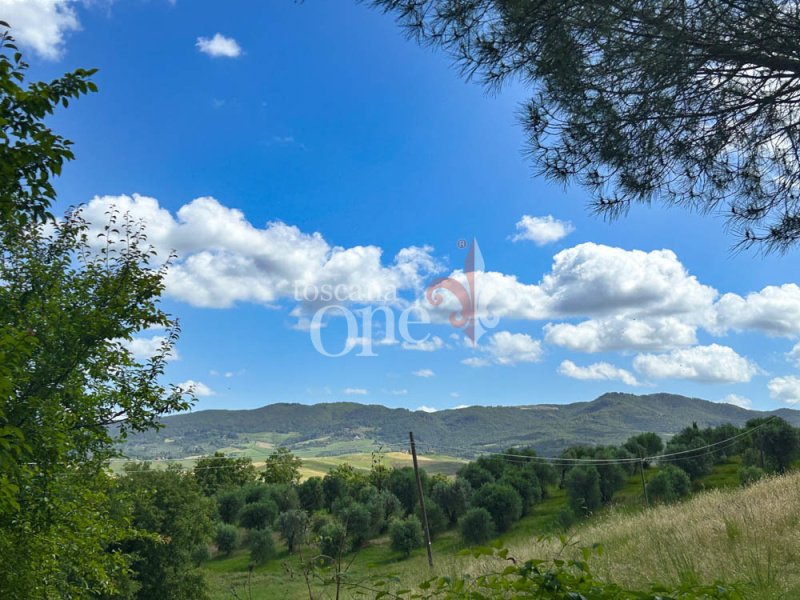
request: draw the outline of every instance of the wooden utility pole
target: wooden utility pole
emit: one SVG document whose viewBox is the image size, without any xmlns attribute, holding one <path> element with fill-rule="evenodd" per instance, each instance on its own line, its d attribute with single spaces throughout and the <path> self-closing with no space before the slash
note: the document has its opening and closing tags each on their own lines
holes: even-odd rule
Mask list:
<svg viewBox="0 0 800 600">
<path fill-rule="evenodd" d="M 644 472 L 644 461 L 643 457 L 640 461 L 640 470 L 641 478 L 643 489 L 644 497 L 646 505 L 649 509 L 649 500 L 645 481 Z"/>
<path fill-rule="evenodd" d="M 430 533 L 424 499 L 423 490 L 418 465 L 416 449 L 413 433 L 410 430 L 409 435 L 410 444 L 417 487 L 422 518 L 425 536 L 426 545 L 429 567 L 433 567 L 432 551 Z"/>
</svg>

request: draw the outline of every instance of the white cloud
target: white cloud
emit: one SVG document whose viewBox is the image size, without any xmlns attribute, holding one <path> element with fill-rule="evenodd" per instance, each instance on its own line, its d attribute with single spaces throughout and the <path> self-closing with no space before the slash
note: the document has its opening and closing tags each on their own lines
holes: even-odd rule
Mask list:
<svg viewBox="0 0 800 600">
<path fill-rule="evenodd" d="M 390 394 L 396 396 L 404 396 L 408 394 L 408 390 L 404 388 L 402 389 L 394 389 L 390 391 Z"/>
<path fill-rule="evenodd" d="M 428 406 L 424 405 L 417 407 L 416 411 L 420 411 L 428 413 L 433 413 L 438 411 L 438 409 Z"/>
<path fill-rule="evenodd" d="M 187 392 L 192 391 L 196 397 L 205 397 L 214 396 L 215 392 L 208 386 L 202 382 L 189 379 L 178 385 L 177 387 Z"/>
<path fill-rule="evenodd" d="M 731 293 L 723 295 L 715 306 L 716 321 L 714 328 L 719 334 L 731 329 L 739 331 L 747 329 L 757 330 L 772 336 L 791 336 L 800 334 L 800 286 L 791 283 L 780 286 L 768 286 L 757 292 L 751 292 L 744 297 Z"/>
<path fill-rule="evenodd" d="M 399 290 L 420 290 L 429 276 L 440 268 L 431 255 L 432 248 L 408 247 L 399 251 L 390 265 L 383 264 L 381 248 L 374 246 L 339 247 L 328 244 L 319 233 L 303 233 L 296 227 L 280 222 L 269 222 L 263 229 L 253 226 L 240 210 L 226 207 L 211 197 L 198 198 L 180 208 L 175 217 L 154 199 L 139 195 L 123 196 L 95 197 L 84 209 L 83 216 L 95 225 L 91 234 L 97 234 L 107 219 L 105 212 L 112 206 L 145 224 L 149 241 L 164 259 L 173 249 L 177 255 L 165 278 L 166 294 L 197 307 L 229 308 L 240 302 L 249 302 L 272 306 L 278 301 L 299 299 L 299 305 L 292 315 L 300 319 L 321 306 L 338 302 L 337 298 L 323 297 L 327 290 L 358 303 L 396 303 Z"/>
<path fill-rule="evenodd" d="M 589 353 L 616 351 L 646 351 L 665 350 L 692 345 L 697 342 L 696 327 L 688 324 L 676 317 L 664 317 L 630 318 L 622 316 L 614 316 L 606 318 L 587 320 L 576 324 L 566 323 L 548 323 L 544 328 L 546 342 L 564 347 L 574 351 Z"/>
<path fill-rule="evenodd" d="M 452 392 L 448 395 L 453 398 L 458 398 L 462 395 L 458 392 Z"/>
<path fill-rule="evenodd" d="M 439 336 L 433 336 L 421 342 L 414 343 L 404 342 L 402 344 L 402 349 L 411 350 L 430 352 L 438 350 L 444 347 L 444 342 Z"/>
<path fill-rule="evenodd" d="M 74 7 L 75 2 L 71 0 L 0 0 L 0 18 L 11 25 L 11 32 L 21 48 L 30 48 L 43 58 L 54 60 L 62 56 L 66 36 L 69 32 L 79 30 L 80 26 Z"/>
<path fill-rule="evenodd" d="M 454 405 L 453 410 L 458 410 L 468 408 L 472 406 L 473 405 L 461 404 L 456 406 L 455 407 Z"/>
<path fill-rule="evenodd" d="M 761 370 L 754 363 L 736 353 L 732 348 L 715 344 L 705 346 L 697 346 L 690 348 L 674 350 L 666 354 L 641 354 L 636 356 L 633 363 L 636 370 L 646 376 L 655 379 L 682 379 L 708 383 L 730 383 L 747 382 Z"/>
<path fill-rule="evenodd" d="M 605 362 L 594 363 L 584 367 L 580 367 L 570 360 L 564 360 L 559 367 L 558 372 L 568 377 L 580 380 L 618 380 L 630 386 L 638 386 L 640 382 L 628 371 Z"/>
<path fill-rule="evenodd" d="M 165 336 L 156 335 L 149 338 L 137 337 L 130 340 L 122 340 L 121 342 L 132 354 L 136 360 L 147 360 L 159 351 L 162 345 L 167 339 Z M 171 352 L 165 357 L 169 361 L 179 360 L 179 354 L 176 348 L 173 347 Z"/>
<path fill-rule="evenodd" d="M 196 47 L 203 53 L 213 57 L 218 57 L 235 58 L 240 56 L 243 51 L 235 39 L 216 33 L 212 38 L 198 37 L 196 43 Z"/>
<path fill-rule="evenodd" d="M 368 395 L 368 390 L 363 388 L 345 388 L 343 391 L 345 395 Z"/>
<path fill-rule="evenodd" d="M 486 354 L 486 358 L 474 357 L 463 360 L 462 363 L 473 367 L 484 367 L 491 363 L 508 366 L 512 366 L 524 362 L 537 362 L 541 359 L 543 352 L 541 346 L 541 342 L 526 334 L 513 334 L 507 331 L 502 331 L 494 334 L 489 338 L 489 343 L 478 348 Z"/>
<path fill-rule="evenodd" d="M 786 356 L 789 361 L 793 363 L 796 367 L 800 369 L 800 342 L 798 342 Z"/>
<path fill-rule="evenodd" d="M 785 376 L 771 379 L 768 383 L 768 388 L 771 398 L 790 404 L 795 404 L 800 403 L 800 378 L 793 376 Z"/>
<path fill-rule="evenodd" d="M 719 400 L 719 403 L 725 403 L 737 406 L 743 408 L 748 409 L 752 409 L 752 401 L 745 397 L 735 394 L 730 394 Z"/>
<path fill-rule="evenodd" d="M 412 374 L 418 377 L 427 378 L 433 377 L 435 374 L 433 370 L 425 368 L 426 369 L 421 369 L 413 372 Z"/>
<path fill-rule="evenodd" d="M 571 223 L 558 220 L 550 215 L 542 217 L 537 217 L 524 215 L 520 221 L 516 223 L 517 233 L 511 237 L 512 241 L 521 241 L 525 240 L 532 241 L 539 246 L 557 241 L 565 237 L 575 230 Z"/>
</svg>

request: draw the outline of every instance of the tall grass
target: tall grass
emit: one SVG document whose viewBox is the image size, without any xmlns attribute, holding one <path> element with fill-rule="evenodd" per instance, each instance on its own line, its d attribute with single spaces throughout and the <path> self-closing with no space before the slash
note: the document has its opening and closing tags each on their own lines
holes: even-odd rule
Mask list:
<svg viewBox="0 0 800 600">
<path fill-rule="evenodd" d="M 653 508 L 633 515 L 614 512 L 573 530 L 571 543 L 578 547 L 601 543 L 605 552 L 592 560 L 592 569 L 598 577 L 628 587 L 643 587 L 650 582 L 674 584 L 681 583 L 742 582 L 748 596 L 754 598 L 800 598 L 800 473 L 763 480 L 746 489 L 709 491 L 681 504 Z M 511 552 L 521 558 L 549 556 L 557 549 L 552 542 L 527 541 L 509 545 Z"/>
</svg>

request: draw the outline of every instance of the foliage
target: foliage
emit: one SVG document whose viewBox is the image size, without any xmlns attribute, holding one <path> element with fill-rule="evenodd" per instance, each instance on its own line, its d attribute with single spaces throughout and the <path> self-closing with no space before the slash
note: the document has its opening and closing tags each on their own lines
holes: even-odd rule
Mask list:
<svg viewBox="0 0 800 600">
<path fill-rule="evenodd" d="M 299 470 L 303 462 L 288 449 L 284 447 L 278 447 L 274 452 L 267 457 L 264 470 L 261 477 L 264 482 L 270 484 L 297 484 L 300 479 L 300 472 Z"/>
<path fill-rule="evenodd" d="M 750 429 L 758 428 L 751 436 L 753 446 L 760 454 L 760 468 L 771 470 L 781 473 L 785 472 L 789 466 L 800 454 L 800 433 L 783 419 L 773 417 L 768 419 L 754 419 L 747 422 L 746 427 Z"/>
<path fill-rule="evenodd" d="M 390 522 L 389 527 L 390 545 L 393 551 L 402 552 L 407 558 L 413 549 L 423 546 L 424 542 L 422 527 L 420 521 L 414 514 L 404 519 L 395 519 Z"/>
<path fill-rule="evenodd" d="M 206 496 L 212 496 L 220 492 L 240 487 L 255 480 L 256 474 L 251 458 L 246 457 L 226 457 L 224 453 L 216 452 L 211 456 L 199 458 L 193 469 L 194 476 Z"/>
<path fill-rule="evenodd" d="M 600 476 L 598 470 L 593 466 L 581 465 L 570 469 L 566 476 L 565 485 L 570 507 L 576 514 L 588 515 L 601 506 L 602 500 L 600 485 Z"/>
<path fill-rule="evenodd" d="M 685 471 L 691 479 L 695 480 L 710 473 L 713 463 L 713 456 L 704 450 L 699 450 L 709 443 L 695 422 L 691 427 L 687 427 L 672 438 L 667 444 L 665 450 L 667 454 L 682 453 L 673 463 Z"/>
<path fill-rule="evenodd" d="M 663 441 L 658 434 L 651 432 L 646 432 L 630 437 L 623 445 L 632 455 L 641 458 L 654 456 L 662 452 L 664 446 Z"/>
<path fill-rule="evenodd" d="M 156 427 L 160 416 L 189 406 L 182 393 L 161 383 L 165 362 L 178 334 L 177 324 L 158 307 L 165 267 L 154 267 L 152 252 L 138 226 L 113 212 L 99 237 L 88 239 L 88 226 L 75 209 L 56 222 L 48 212 L 56 194 L 50 180 L 73 155 L 68 141 L 54 133 L 43 121 L 57 106 L 96 88 L 89 79 L 94 71 L 78 70 L 52 82 L 25 84 L 26 65 L 6 33 L 0 33 L 0 276 L 0 313 L 3 317 L 0 338 L 0 550 L 0 588 L 12 598 L 70 597 L 131 592 L 126 574 L 132 559 L 119 552 L 108 552 L 133 536 L 129 504 L 112 496 L 115 485 L 106 472 L 105 462 L 117 453 L 113 437 Z M 148 361 L 136 361 L 125 342 L 149 327 L 166 328 L 165 342 Z"/>
<path fill-rule="evenodd" d="M 310 512 L 312 512 L 323 508 L 325 501 L 322 478 L 318 477 L 310 477 L 304 481 L 298 486 L 297 491 L 302 508 Z"/>
<path fill-rule="evenodd" d="M 498 532 L 505 532 L 520 518 L 522 511 L 522 500 L 516 490 L 509 485 L 496 483 L 487 483 L 475 492 L 472 501 L 473 506 L 486 509 L 490 514 Z"/>
<path fill-rule="evenodd" d="M 472 494 L 472 488 L 466 479 L 458 478 L 452 481 L 445 478 L 434 478 L 430 493 L 431 497 L 443 510 L 450 524 L 454 525 L 462 515 L 466 512 L 470 498 Z"/>
<path fill-rule="evenodd" d="M 280 514 L 275 524 L 277 530 L 286 542 L 287 548 L 290 553 L 294 552 L 296 544 L 303 543 L 309 523 L 308 513 L 302 510 L 292 509 Z"/>
<path fill-rule="evenodd" d="M 363 504 L 356 502 L 351 502 L 346 504 L 334 513 L 346 529 L 348 538 L 351 542 L 352 547 L 359 548 L 368 537 L 370 533 L 372 525 L 372 517 L 368 508 Z"/>
<path fill-rule="evenodd" d="M 686 472 L 679 468 L 669 464 L 660 468 L 658 472 L 651 478 L 646 487 L 650 502 L 656 502 L 671 503 L 679 500 L 689 495 L 691 488 L 691 482 L 689 477 Z"/>
<path fill-rule="evenodd" d="M 475 462 L 470 462 L 458 471 L 458 478 L 464 480 L 475 490 L 479 489 L 485 484 L 494 482 L 495 478 L 485 467 Z"/>
<path fill-rule="evenodd" d="M 678 2 L 665 5 L 657 0 L 527 1 L 517 0 L 373 0 L 376 4 L 393 13 L 418 39 L 442 47 L 457 59 L 467 77 L 478 76 L 493 89 L 508 81 L 522 81 L 531 94 L 520 115 L 541 173 L 557 181 L 581 183 L 593 193 L 595 210 L 612 218 L 625 212 L 634 204 L 660 200 L 667 204 L 710 212 L 722 208 L 744 244 L 764 243 L 764 248 L 785 249 L 800 240 L 800 163 L 795 142 L 800 113 L 800 66 L 793 42 L 797 25 L 796 4 L 788 0 Z"/>
<path fill-rule="evenodd" d="M 235 524 L 238 520 L 239 514 L 245 504 L 242 491 L 239 490 L 226 493 L 218 497 L 217 502 L 217 508 L 220 518 L 224 523 L 231 524 Z"/>
<path fill-rule="evenodd" d="M 223 524 L 218 524 L 214 537 L 214 541 L 219 551 L 229 556 L 238 546 L 239 542 L 239 533 L 237 528 L 232 525 L 221 523 Z"/>
<path fill-rule="evenodd" d="M 253 530 L 249 532 L 248 544 L 250 548 L 250 552 L 251 560 L 256 564 L 262 564 L 275 557 L 276 553 L 275 544 L 271 530 L 265 528 Z"/>
<path fill-rule="evenodd" d="M 612 583 L 603 582 L 594 578 L 587 562 L 592 554 L 603 549 L 583 549 L 581 559 L 528 560 L 523 562 L 509 555 L 508 549 L 478 547 L 471 552 L 477 560 L 489 556 L 508 565 L 494 572 L 485 573 L 475 577 L 464 575 L 460 577 L 443 576 L 424 580 L 417 586 L 419 591 L 403 590 L 392 593 L 392 597 L 398 599 L 433 600 L 469 600 L 497 598 L 571 600 L 741 600 L 742 596 L 735 587 L 718 584 L 708 585 L 684 584 L 674 588 L 661 585 L 651 585 L 647 591 L 629 590 Z M 377 598 L 386 596 L 386 582 L 382 578 L 374 583 Z"/>
<path fill-rule="evenodd" d="M 239 522 L 241 526 L 250 529 L 264 529 L 271 526 L 277 517 L 279 512 L 275 503 L 270 500 L 265 500 L 246 505 L 240 514 Z"/>
<path fill-rule="evenodd" d="M 428 523 L 429 533 L 432 540 L 436 539 L 439 535 L 447 530 L 449 525 L 449 520 L 440 506 L 429 498 L 425 498 L 425 506 Z M 422 516 L 420 507 L 418 506 L 414 513 L 422 523 Z"/>
<path fill-rule="evenodd" d="M 135 597 L 143 600 L 151 598 L 199 599 L 206 596 L 203 578 L 194 566 L 193 553 L 199 545 L 208 543 L 212 533 L 211 515 L 213 510 L 213 503 L 203 495 L 192 477 L 179 469 L 171 467 L 166 470 L 153 470 L 146 464 L 128 464 L 124 475 L 119 481 L 120 491 L 129 497 L 133 505 L 133 524 L 138 530 L 156 535 L 139 535 L 125 541 L 121 546 L 123 552 L 132 556 L 132 577 L 138 588 Z"/>
<path fill-rule="evenodd" d="M 318 538 L 320 554 L 329 561 L 334 561 L 347 552 L 348 548 L 347 543 L 347 530 L 342 524 L 336 521 L 332 521 L 322 526 L 319 531 Z"/>
<path fill-rule="evenodd" d="M 766 476 L 766 472 L 761 468 L 754 466 L 742 466 L 739 471 L 739 479 L 741 486 L 746 487 L 762 479 Z"/>
<path fill-rule="evenodd" d="M 412 467 L 403 467 L 398 469 L 393 469 L 389 476 L 388 483 L 388 488 L 399 500 L 406 514 L 412 514 L 419 502 L 415 475 Z M 420 477 L 422 482 L 423 492 L 428 489 L 428 478 L 424 470 L 420 470 Z"/>
<path fill-rule="evenodd" d="M 495 532 L 495 526 L 490 514 L 485 508 L 473 508 L 468 510 L 460 520 L 459 527 L 461 535 L 465 543 L 469 545 L 477 545 L 486 543 L 492 538 Z"/>
</svg>

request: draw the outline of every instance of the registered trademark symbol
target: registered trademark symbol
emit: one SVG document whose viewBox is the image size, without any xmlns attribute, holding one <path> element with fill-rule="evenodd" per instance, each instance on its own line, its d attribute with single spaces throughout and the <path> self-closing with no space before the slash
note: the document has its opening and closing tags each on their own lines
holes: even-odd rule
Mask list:
<svg viewBox="0 0 800 600">
<path fill-rule="evenodd" d="M 459 249 L 463 249 L 467 247 L 467 240 L 463 239 L 459 239 L 456 244 Z"/>
</svg>

